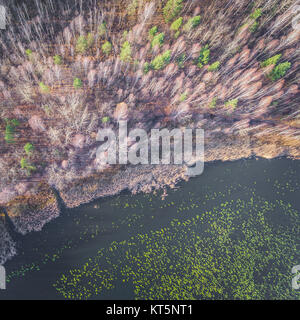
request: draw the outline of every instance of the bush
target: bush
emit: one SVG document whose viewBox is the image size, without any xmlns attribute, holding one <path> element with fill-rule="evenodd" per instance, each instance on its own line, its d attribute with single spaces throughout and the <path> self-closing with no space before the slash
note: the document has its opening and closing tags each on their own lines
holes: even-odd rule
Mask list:
<svg viewBox="0 0 300 320">
<path fill-rule="evenodd" d="M 163 9 L 163 13 L 165 21 L 168 22 L 169 22 L 178 16 L 179 12 L 181 11 L 183 6 L 182 4 L 183 0 L 168 0 L 166 4 Z"/>
<path fill-rule="evenodd" d="M 41 93 L 49 93 L 50 91 L 50 87 L 46 85 L 42 82 L 41 83 L 40 81 L 39 86 Z"/>
<path fill-rule="evenodd" d="M 275 67 L 271 73 L 270 73 L 269 77 L 270 77 L 272 81 L 276 81 L 284 76 L 285 76 L 286 72 L 290 69 L 291 65 L 291 63 L 289 62 L 284 62 Z"/>
<path fill-rule="evenodd" d="M 198 26 L 199 25 L 201 20 L 201 16 L 196 16 L 191 18 L 190 18 L 187 23 L 183 26 L 184 31 L 189 31 L 194 28 Z"/>
<path fill-rule="evenodd" d="M 34 150 L 34 146 L 30 143 L 26 143 L 26 145 L 24 147 L 25 153 L 26 151 L 27 156 L 31 156 Z"/>
<path fill-rule="evenodd" d="M 76 89 L 78 89 L 82 87 L 82 83 L 81 79 L 77 78 L 75 78 L 73 82 L 73 87 Z"/>
<path fill-rule="evenodd" d="M 155 70 L 159 70 L 163 68 L 169 63 L 171 56 L 171 52 L 169 49 L 162 54 L 157 56 L 151 63 L 151 67 Z"/>
<path fill-rule="evenodd" d="M 84 54 L 88 48 L 88 44 L 87 40 L 85 36 L 80 36 L 77 41 L 76 46 L 76 51 L 82 54 Z"/>
<path fill-rule="evenodd" d="M 201 49 L 199 57 L 197 62 L 197 66 L 200 68 L 201 68 L 205 65 L 208 64 L 210 57 L 210 49 L 208 49 L 208 45 L 207 45 Z"/>
<path fill-rule="evenodd" d="M 120 55 L 120 59 L 123 61 L 130 61 L 131 59 L 131 47 L 129 42 L 127 41 L 125 41 L 122 46 Z"/>
<path fill-rule="evenodd" d="M 178 31 L 182 24 L 183 19 L 184 18 L 180 17 L 171 24 L 170 29 L 173 31 Z"/>
<path fill-rule="evenodd" d="M 157 26 L 152 27 L 149 31 L 149 37 L 151 38 L 155 36 L 155 35 L 158 31 L 158 30 Z"/>
<path fill-rule="evenodd" d="M 62 57 L 59 55 L 55 55 L 53 58 L 54 64 L 59 65 L 63 64 L 62 63 Z"/>
<path fill-rule="evenodd" d="M 106 41 L 102 46 L 102 51 L 107 55 L 109 55 L 112 49 L 112 46 L 110 42 L 108 41 Z"/>
<path fill-rule="evenodd" d="M 221 62 L 217 61 L 216 62 L 212 64 L 208 67 L 208 71 L 215 71 L 219 69 L 220 63 Z"/>
<path fill-rule="evenodd" d="M 277 63 L 280 59 L 282 55 L 283 54 L 278 54 L 272 57 L 267 59 L 260 64 L 262 68 L 266 67 L 273 64 L 276 65 Z"/>
<path fill-rule="evenodd" d="M 151 41 L 151 46 L 152 48 L 157 45 L 161 46 L 162 44 L 163 46 L 164 38 L 164 33 L 160 33 L 160 34 L 154 36 L 152 42 Z"/>
</svg>

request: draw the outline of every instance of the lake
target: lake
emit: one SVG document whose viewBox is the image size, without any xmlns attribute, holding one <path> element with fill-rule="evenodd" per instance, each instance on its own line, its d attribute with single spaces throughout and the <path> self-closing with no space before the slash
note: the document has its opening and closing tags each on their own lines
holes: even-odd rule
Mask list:
<svg viewBox="0 0 300 320">
<path fill-rule="evenodd" d="M 299 299 L 300 293 L 291 286 L 292 266 L 300 264 L 299 246 L 300 172 L 300 162 L 283 158 L 270 160 L 258 159 L 241 160 L 233 162 L 218 162 L 206 164 L 202 175 L 181 183 L 174 189 L 167 189 L 168 196 L 163 200 L 160 192 L 134 195 L 124 192 L 120 195 L 101 199 L 75 209 L 63 209 L 60 217 L 47 224 L 42 231 L 22 236 L 16 233 L 11 234 L 17 243 L 18 255 L 5 264 L 7 275 L 7 290 L 0 290 L 0 299 Z"/>
</svg>

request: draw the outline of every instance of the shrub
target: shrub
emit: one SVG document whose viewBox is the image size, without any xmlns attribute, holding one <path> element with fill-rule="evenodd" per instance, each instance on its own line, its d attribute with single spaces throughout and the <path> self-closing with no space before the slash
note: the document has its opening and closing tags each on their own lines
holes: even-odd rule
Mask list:
<svg viewBox="0 0 300 320">
<path fill-rule="evenodd" d="M 101 37 L 105 35 L 106 33 L 106 29 L 107 31 L 106 27 L 106 23 L 104 21 L 98 28 L 98 35 Z"/>
<path fill-rule="evenodd" d="M 107 55 L 109 55 L 112 49 L 112 46 L 110 42 L 108 41 L 106 41 L 102 46 L 102 51 Z"/>
<path fill-rule="evenodd" d="M 40 81 L 39 86 L 41 93 L 49 93 L 50 91 L 50 87 L 46 85 L 42 82 L 41 83 Z"/>
<path fill-rule="evenodd" d="M 152 48 L 157 45 L 161 46 L 162 44 L 163 46 L 164 38 L 164 33 L 159 33 L 159 34 L 154 36 L 152 42 L 151 41 L 151 46 Z"/>
<path fill-rule="evenodd" d="M 198 67 L 201 68 L 205 65 L 208 64 L 210 57 L 210 49 L 208 49 L 208 45 L 207 45 L 201 49 L 199 57 L 197 63 Z"/>
<path fill-rule="evenodd" d="M 77 78 L 75 78 L 73 82 L 73 87 L 76 89 L 78 89 L 82 87 L 82 83 L 81 79 Z"/>
<path fill-rule="evenodd" d="M 178 31 L 182 24 L 183 19 L 184 18 L 180 17 L 171 24 L 170 29 L 173 31 Z"/>
<path fill-rule="evenodd" d="M 208 71 L 215 71 L 219 69 L 220 63 L 221 62 L 217 61 L 215 62 L 208 67 Z"/>
<path fill-rule="evenodd" d="M 163 68 L 169 63 L 171 56 L 171 52 L 172 51 L 168 50 L 163 53 L 164 54 L 159 55 L 155 58 L 154 59 L 151 63 L 151 67 L 155 70 L 159 70 Z"/>
<path fill-rule="evenodd" d="M 196 16 L 191 18 L 190 18 L 187 23 L 183 26 L 184 31 L 189 31 L 194 28 L 198 26 L 199 25 L 201 20 L 201 16 Z"/>
<path fill-rule="evenodd" d="M 255 10 L 250 16 L 250 18 L 256 20 L 262 15 L 262 11 L 261 8 L 259 8 Z"/>
<path fill-rule="evenodd" d="M 79 37 L 76 44 L 76 51 L 82 54 L 84 54 L 88 48 L 88 44 L 87 40 L 85 36 L 79 36 Z"/>
<path fill-rule="evenodd" d="M 269 77 L 270 77 L 272 81 L 276 81 L 284 76 L 285 76 L 286 72 L 290 69 L 291 65 L 291 63 L 289 62 L 284 62 L 275 67 L 271 73 L 270 73 Z"/>
<path fill-rule="evenodd" d="M 282 55 L 283 54 L 276 54 L 278 55 L 274 55 L 273 57 L 267 59 L 260 64 L 262 68 L 266 67 L 273 64 L 276 65 L 277 63 L 280 59 Z"/>
<path fill-rule="evenodd" d="M 62 57 L 59 55 L 55 55 L 53 58 L 54 64 L 59 65 L 63 64 L 62 63 Z"/>
<path fill-rule="evenodd" d="M 30 143 L 26 143 L 26 145 L 24 147 L 25 153 L 26 151 L 27 156 L 31 156 L 34 150 L 34 146 Z"/>
<path fill-rule="evenodd" d="M 123 61 L 130 61 L 131 59 L 131 47 L 129 42 L 127 41 L 125 41 L 122 46 L 120 55 L 120 59 Z"/>
<path fill-rule="evenodd" d="M 152 27 L 149 31 L 149 37 L 151 37 L 151 38 L 155 36 L 155 35 L 158 31 L 158 30 L 157 26 Z"/>
<path fill-rule="evenodd" d="M 168 22 L 169 22 L 178 16 L 179 12 L 181 11 L 183 6 L 182 4 L 183 0 L 168 0 L 166 4 L 163 9 L 163 13 L 165 21 Z"/>
</svg>

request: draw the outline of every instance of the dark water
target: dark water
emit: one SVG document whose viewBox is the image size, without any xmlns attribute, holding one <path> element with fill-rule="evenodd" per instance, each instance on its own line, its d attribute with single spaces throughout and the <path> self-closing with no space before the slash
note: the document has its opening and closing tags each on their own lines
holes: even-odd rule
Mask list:
<svg viewBox="0 0 300 320">
<path fill-rule="evenodd" d="M 5 265 L 8 277 L 7 290 L 0 290 L 0 299 L 64 299 L 64 295 L 60 294 L 54 285 L 61 278 L 62 274 L 67 274 L 72 269 L 80 269 L 91 258 L 95 257 L 103 247 L 104 257 L 110 257 L 109 249 L 113 242 L 129 241 L 138 235 L 149 234 L 153 231 L 169 227 L 171 222 L 175 219 L 182 221 L 201 215 L 206 211 L 213 210 L 226 201 L 248 201 L 253 197 L 262 201 L 273 203 L 280 200 L 294 210 L 297 216 L 294 221 L 299 222 L 300 196 L 300 162 L 286 159 L 264 160 L 251 159 L 225 163 L 219 162 L 206 165 L 203 174 L 186 182 L 181 182 L 175 190 L 168 190 L 168 195 L 165 200 L 161 200 L 161 193 L 147 195 L 141 194 L 133 196 L 125 192 L 118 196 L 99 200 L 72 210 L 64 209 L 60 217 L 46 225 L 42 232 L 29 234 L 24 237 L 14 233 L 13 238 L 17 243 L 18 255 Z M 120 265 L 114 268 L 116 277 L 113 281 L 115 287 L 110 290 L 104 288 L 100 294 L 93 294 L 88 298 L 95 299 L 132 299 L 137 298 L 132 281 L 123 282 L 121 272 L 117 267 L 123 264 L 119 262 L 114 252 L 110 266 Z M 289 225 L 288 217 L 282 213 L 283 206 L 276 206 L 268 218 L 271 226 Z M 299 251 L 292 249 L 293 257 L 287 264 L 300 264 Z M 287 265 L 282 261 L 283 273 L 291 269 L 292 265 Z M 289 298 L 296 299 L 300 297 L 295 292 L 291 292 Z M 137 242 L 134 250 L 142 250 Z M 299 238 L 299 234 L 293 234 L 292 239 Z M 286 283 L 286 289 L 290 290 L 290 283 Z M 239 224 L 234 228 L 239 232 Z M 221 294 L 218 298 L 227 298 Z M 216 214 L 216 222 L 218 225 L 218 218 Z M 264 277 L 263 271 L 259 277 Z M 190 239 L 188 234 L 185 239 Z M 103 265 L 108 263 L 103 260 Z M 201 228 L 197 232 L 202 233 Z M 124 266 L 128 263 L 124 260 Z"/>
</svg>

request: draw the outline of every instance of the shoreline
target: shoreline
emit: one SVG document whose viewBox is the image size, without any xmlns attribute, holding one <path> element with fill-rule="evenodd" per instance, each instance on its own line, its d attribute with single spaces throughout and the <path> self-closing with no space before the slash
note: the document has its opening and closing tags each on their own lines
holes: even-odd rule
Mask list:
<svg viewBox="0 0 300 320">
<path fill-rule="evenodd" d="M 80 206 L 102 198 L 119 194 L 126 189 L 133 194 L 142 193 L 149 193 L 160 189 L 164 190 L 163 197 L 167 195 L 166 188 L 174 188 L 177 184 L 183 180 L 188 181 L 190 177 L 185 175 L 185 166 L 167 165 L 147 165 L 131 166 L 129 165 L 122 168 L 119 167 L 115 170 L 110 169 L 103 172 L 74 180 L 68 184 L 63 188 L 56 188 L 44 182 L 35 185 L 31 191 L 16 197 L 4 205 L 2 205 L 16 232 L 23 235 L 33 231 L 41 231 L 44 225 L 59 216 L 61 212 L 60 204 L 67 209 L 75 208 Z M 245 143 L 245 139 L 240 139 L 235 141 L 235 145 L 232 145 L 232 140 L 222 145 L 222 148 L 219 143 L 216 149 L 212 146 L 206 149 L 205 156 L 205 162 L 210 164 L 219 161 L 224 162 L 255 158 L 271 159 L 282 158 L 289 158 L 293 160 L 299 160 L 299 155 L 293 156 L 297 150 L 293 150 L 275 145 L 260 146 L 250 147 L 252 143 Z M 15 248 L 15 244 L 3 222 L 0 226 L 5 230 L 5 241 L 1 241 L 0 248 L 0 252 L 9 252 L 0 257 L 3 264 L 17 253 Z"/>
</svg>

